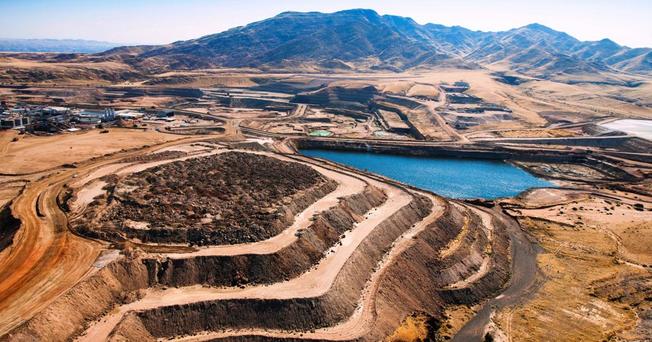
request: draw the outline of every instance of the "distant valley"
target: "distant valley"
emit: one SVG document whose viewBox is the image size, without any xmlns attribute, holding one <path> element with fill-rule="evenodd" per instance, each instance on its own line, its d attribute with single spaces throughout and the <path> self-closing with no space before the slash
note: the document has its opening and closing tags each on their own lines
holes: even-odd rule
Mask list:
<svg viewBox="0 0 652 342">
<path fill-rule="evenodd" d="M 121 44 L 99 41 L 71 39 L 12 39 L 0 38 L 0 52 L 37 52 L 70 53 L 95 53 L 102 52 L 120 45 Z"/>
</svg>

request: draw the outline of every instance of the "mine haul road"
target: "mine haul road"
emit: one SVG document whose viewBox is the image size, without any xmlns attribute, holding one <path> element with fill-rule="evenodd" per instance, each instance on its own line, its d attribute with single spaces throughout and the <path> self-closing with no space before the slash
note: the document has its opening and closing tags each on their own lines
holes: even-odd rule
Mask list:
<svg viewBox="0 0 652 342">
<path fill-rule="evenodd" d="M 57 205 L 56 198 L 63 185 L 77 170 L 63 172 L 28 185 L 22 195 L 18 197 L 13 205 L 13 214 L 21 220 L 21 226 L 14 238 L 13 244 L 0 254 L 0 336 L 4 334 L 43 308 L 50 302 L 67 290 L 86 274 L 99 254 L 102 246 L 98 243 L 80 238 L 69 232 L 67 225 L 67 218 Z"/>
<path fill-rule="evenodd" d="M 14 328 L 34 315 L 96 269 L 92 266 L 106 245 L 98 242 L 76 236 L 68 229 L 68 219 L 58 205 L 57 196 L 67 182 L 91 172 L 99 167 L 115 162 L 120 159 L 145 153 L 168 146 L 202 140 L 207 137 L 191 137 L 163 143 L 134 151 L 125 152 L 99 159 L 82 162 L 77 168 L 69 169 L 61 168 L 26 186 L 22 194 L 16 198 L 12 206 L 13 215 L 21 220 L 21 225 L 14 238 L 13 244 L 0 253 L 0 336 L 5 335 Z"/>
<path fill-rule="evenodd" d="M 485 302 L 479 312 L 459 330 L 452 340 L 455 342 L 484 341 L 485 330 L 491 319 L 492 314 L 499 309 L 516 305 L 524 301 L 536 292 L 540 284 L 537 281 L 538 272 L 537 260 L 537 256 L 541 249 L 536 243 L 532 243 L 514 220 L 507 217 L 503 214 L 494 210 L 495 218 L 500 220 L 505 224 L 511 243 L 511 278 L 504 291 L 496 297 Z"/>
<path fill-rule="evenodd" d="M 339 199 L 362 192 L 364 190 L 367 183 L 349 175 L 313 165 L 310 165 L 316 170 L 326 177 L 336 181 L 339 185 L 334 191 L 321 198 L 304 210 L 295 216 L 293 223 L 287 228 L 277 235 L 273 237 L 262 241 L 247 243 L 201 247 L 197 251 L 185 253 L 166 253 L 165 256 L 172 259 L 178 259 L 191 258 L 199 256 L 231 256 L 247 254 L 272 254 L 290 245 L 298 239 L 297 232 L 308 227 L 312 222 L 313 216 L 328 209 L 337 205 Z M 289 158 L 279 158 L 279 159 L 291 161 Z"/>
</svg>

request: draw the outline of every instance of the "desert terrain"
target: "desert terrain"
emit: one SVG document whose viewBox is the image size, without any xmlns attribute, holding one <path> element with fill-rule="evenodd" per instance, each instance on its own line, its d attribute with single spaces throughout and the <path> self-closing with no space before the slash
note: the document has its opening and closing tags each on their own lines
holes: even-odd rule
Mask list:
<svg viewBox="0 0 652 342">
<path fill-rule="evenodd" d="M 3 236 L 4 293 L 3 315 L 4 339 L 97 340 L 169 339 L 192 340 L 244 339 L 405 340 L 486 338 L 537 339 L 555 335 L 558 340 L 618 338 L 637 339 L 647 335 L 649 309 L 640 291 L 649 291 L 650 252 L 645 237 L 650 220 L 649 163 L 638 161 L 646 156 L 645 140 L 624 134 L 594 135 L 607 114 L 571 115 L 568 108 L 581 112 L 585 103 L 568 101 L 562 125 L 547 113 L 562 110 L 554 100 L 517 100 L 526 89 L 503 89 L 488 73 L 447 71 L 396 75 L 338 76 L 327 84 L 334 93 L 325 102 L 307 92 L 302 105 L 293 103 L 291 94 L 278 96 L 273 90 L 230 91 L 243 99 L 233 111 L 234 98 L 205 90 L 200 100 L 160 94 L 165 108 L 219 120 L 227 130 L 210 134 L 175 134 L 155 127 L 94 129 L 46 136 L 2 132 L 4 224 L 15 226 Z M 362 142 L 375 149 L 396 153 L 457 154 L 481 153 L 494 158 L 507 158 L 535 174 L 554 180 L 561 188 L 534 190 L 513 199 L 484 202 L 451 200 L 372 174 L 297 154 L 297 147 L 355 148 Z M 510 111 L 511 123 L 489 119 L 469 128 L 457 128 L 443 110 L 460 110 L 445 97 L 448 93 L 467 94 Z M 631 288 L 624 297 L 613 297 L 613 287 Z M 371 99 L 383 109 L 374 112 L 361 104 Z M 580 141 L 569 149 L 555 138 Z M 610 144 L 614 136 L 622 138 L 622 148 Z M 317 129 L 333 134 L 312 137 Z M 462 90 L 446 85 L 463 81 Z M 66 91 L 74 95 L 76 86 L 67 84 Z M 245 162 L 247 172 L 233 172 Z M 580 157 L 590 151 L 591 160 Z"/>
<path fill-rule="evenodd" d="M 479 49 L 475 37 L 452 55 L 427 53 L 428 42 L 409 40 L 384 49 L 391 59 L 352 48 L 338 59 L 319 30 L 321 59 L 307 60 L 301 55 L 278 62 L 275 54 L 227 55 L 210 41 L 228 42 L 236 37 L 219 35 L 162 46 L 125 47 L 98 54 L 0 53 L 0 97 L 3 115 L 0 143 L 0 341 L 265 341 L 269 340 L 370 341 L 644 341 L 652 339 L 652 144 L 643 128 L 652 118 L 652 77 L 633 61 L 588 63 L 579 56 L 588 43 L 573 41 L 572 65 L 518 62 L 516 46 L 504 45 L 507 57 Z M 505 198 L 452 198 L 360 168 L 302 154 L 307 149 L 401 155 L 416 158 L 471 159 L 506 164 L 550 184 Z M 531 39 L 549 31 L 532 25 L 488 37 L 508 42 L 517 34 Z M 388 17 L 359 10 L 333 15 L 351 25 L 361 14 L 387 24 Z M 424 37 L 436 38 L 427 26 L 413 26 Z M 271 29 L 266 21 L 238 30 Z M 286 13 L 272 19 L 281 23 L 300 14 Z M 395 46 L 417 51 L 409 55 Z M 485 179 L 481 182 L 500 183 L 501 179 Z M 620 53 L 637 54 L 622 46 Z M 317 21 L 318 13 L 304 14 Z"/>
</svg>

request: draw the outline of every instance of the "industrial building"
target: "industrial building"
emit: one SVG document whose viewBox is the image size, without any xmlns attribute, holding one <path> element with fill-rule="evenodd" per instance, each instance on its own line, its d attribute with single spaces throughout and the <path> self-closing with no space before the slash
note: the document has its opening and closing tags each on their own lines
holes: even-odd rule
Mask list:
<svg viewBox="0 0 652 342">
<path fill-rule="evenodd" d="M 5 129 L 24 129 L 31 132 L 44 132 L 53 133 L 66 130 L 73 128 L 77 125 L 88 127 L 93 127 L 105 123 L 113 123 L 118 120 L 130 122 L 143 118 L 144 114 L 140 111 L 129 109 L 116 111 L 112 108 L 100 109 L 72 109 L 68 107 L 58 106 L 42 106 L 23 104 L 19 104 L 10 109 L 5 106 L 0 106 L 0 128 Z M 167 119 L 175 113 L 165 112 L 165 116 L 159 118 L 162 120 Z"/>
<path fill-rule="evenodd" d="M 24 128 L 30 124 L 30 117 L 26 116 L 14 114 L 7 115 L 0 115 L 0 128 L 5 129 L 13 129 Z"/>
<path fill-rule="evenodd" d="M 97 125 L 101 123 L 102 123 L 102 119 L 96 117 L 86 116 L 80 116 L 74 119 L 78 123 L 86 125 Z"/>
<path fill-rule="evenodd" d="M 157 112 L 156 116 L 161 118 L 164 117 L 173 117 L 175 114 L 174 110 L 166 109 L 165 109 Z"/>
<path fill-rule="evenodd" d="M 137 111 L 129 110 L 120 110 L 115 112 L 118 119 L 127 120 L 134 120 L 142 118 L 144 116 L 143 113 Z"/>
<path fill-rule="evenodd" d="M 116 120 L 116 113 L 114 109 L 110 108 L 107 108 L 102 110 L 93 110 L 85 109 L 78 112 L 77 115 L 80 121 L 89 121 L 87 122 L 94 121 L 93 119 L 98 119 L 102 122 L 107 122 Z"/>
</svg>

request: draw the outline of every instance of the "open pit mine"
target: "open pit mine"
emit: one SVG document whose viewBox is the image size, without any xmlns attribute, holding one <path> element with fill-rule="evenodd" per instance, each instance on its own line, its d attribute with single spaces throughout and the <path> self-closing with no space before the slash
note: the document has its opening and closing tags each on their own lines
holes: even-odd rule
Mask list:
<svg viewBox="0 0 652 342">
<path fill-rule="evenodd" d="M 478 302 L 499 291 L 510 277 L 510 241 L 524 239 L 515 223 L 497 211 L 451 200 L 392 181 L 329 162 L 213 141 L 201 138 L 100 158 L 77 165 L 26 187 L 13 208 L 23 224 L 13 243 L 25 238 L 41 240 L 37 247 L 24 251 L 31 256 L 16 262 L 35 262 L 33 270 L 51 268 L 47 276 L 30 279 L 30 274 L 7 274 L 14 282 L 32 280 L 35 293 L 61 291 L 65 283 L 70 287 L 48 303 L 22 297 L 23 305 L 4 309 L 16 315 L 2 315 L 4 324 L 21 323 L 4 334 L 3 340 L 47 340 L 108 341 L 172 339 L 193 340 L 265 339 L 378 340 L 390 335 L 406 319 L 422 319 L 429 332 L 438 328 L 443 307 Z M 25 322 L 16 322 L 27 304 L 41 309 Z M 50 265 L 38 265 L 55 260 L 67 265 L 62 273 Z M 17 219 L 8 214 L 7 223 Z"/>
<path fill-rule="evenodd" d="M 0 132 L 0 200 L 0 341 L 270 341 L 274 340 L 367 341 L 598 340 L 611 336 L 625 340 L 646 340 L 651 330 L 652 206 L 650 140 L 609 127 L 615 119 L 587 119 L 568 112 L 541 112 L 547 123 L 537 127 L 511 102 L 492 103 L 479 97 L 494 74 L 464 74 L 473 81 L 433 81 L 458 74 L 412 75 L 333 79 L 302 75 L 302 82 L 271 76 L 252 87 L 208 89 L 176 88 L 160 91 L 146 86 L 137 94 L 131 85 L 120 90 L 98 87 L 98 96 L 165 104 L 157 109 L 74 110 L 16 103 L 19 98 L 42 99 L 43 88 L 10 88 L 7 98 L 29 118 L 27 127 Z M 63 100 L 73 104 L 86 88 L 70 85 Z M 97 125 L 87 127 L 75 122 L 96 112 L 102 117 Z M 497 130 L 496 123 L 516 125 Z M 255 80 L 240 74 L 240 82 Z"/>
<path fill-rule="evenodd" d="M 613 194 L 575 189 L 539 189 L 502 201 L 454 200 L 372 173 L 302 154 L 278 152 L 312 144 L 325 148 L 323 140 L 290 140 L 277 147 L 271 139 L 250 138 L 243 140 L 198 135 L 108 154 L 35 174 L 3 212 L 2 305 L 2 341 L 130 341 L 311 340 L 334 341 L 367 340 L 471 340 L 502 333 L 496 325 L 496 312 L 537 295 L 545 282 L 538 261 L 544 251 L 523 227 L 534 227 L 537 236 L 542 226 L 558 225 L 564 230 L 585 231 L 569 217 L 562 219 L 563 211 L 604 210 L 610 214 L 638 212 L 649 217 L 636 202 L 641 198 L 625 194 L 628 184 L 620 182 Z M 647 278 L 643 274 L 596 283 L 593 296 L 610 298 L 613 286 L 624 292 L 616 301 L 636 295 L 618 283 L 625 281 L 635 292 Z M 618 262 L 646 269 L 619 246 Z M 626 177 L 605 167 L 599 177 Z M 531 169 L 542 165 L 526 158 Z M 557 159 L 574 157 L 558 154 Z"/>
</svg>

